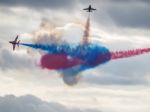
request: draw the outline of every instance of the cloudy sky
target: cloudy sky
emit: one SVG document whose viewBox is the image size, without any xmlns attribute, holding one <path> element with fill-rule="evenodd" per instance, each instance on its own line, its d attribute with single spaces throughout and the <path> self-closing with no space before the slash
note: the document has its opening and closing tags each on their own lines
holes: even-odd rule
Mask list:
<svg viewBox="0 0 150 112">
<path fill-rule="evenodd" d="M 19 33 L 21 41 L 33 42 L 29 35 L 38 30 L 43 19 L 48 21 L 49 25 L 53 28 L 65 28 L 64 37 L 69 41 L 73 41 L 80 40 L 82 34 L 82 30 L 78 28 L 78 25 L 85 24 L 88 14 L 82 10 L 90 4 L 98 10 L 91 14 L 91 41 L 95 41 L 113 51 L 118 50 L 125 50 L 139 48 L 150 48 L 150 0 L 73 0 L 0 0 L 0 74 L 0 112 L 48 112 L 52 111 L 57 112 L 61 111 L 64 112 L 121 112 L 150 112 L 150 88 L 150 68 L 149 70 L 150 62 L 150 54 L 146 54 L 139 56 L 126 59 L 112 61 L 104 65 L 98 66 L 97 68 L 91 69 L 80 74 L 81 78 L 78 84 L 72 87 L 65 85 L 59 73 L 52 71 L 41 69 L 38 65 L 38 52 L 34 50 L 34 51 L 21 46 L 14 53 L 12 50 L 12 46 L 7 42 L 13 39 Z M 30 55 L 27 53 L 31 51 Z"/>
</svg>

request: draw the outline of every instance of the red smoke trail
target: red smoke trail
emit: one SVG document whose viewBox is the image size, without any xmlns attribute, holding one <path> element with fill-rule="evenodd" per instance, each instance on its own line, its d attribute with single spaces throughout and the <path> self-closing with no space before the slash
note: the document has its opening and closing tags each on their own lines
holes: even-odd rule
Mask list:
<svg viewBox="0 0 150 112">
<path fill-rule="evenodd" d="M 42 56 L 41 60 L 41 64 L 42 68 L 53 69 L 64 69 L 68 68 L 78 65 L 85 63 L 83 61 L 77 58 L 70 58 L 65 54 L 47 54 L 43 56 Z"/>
<path fill-rule="evenodd" d="M 121 51 L 111 52 L 111 59 L 117 59 L 126 58 L 134 56 L 139 55 L 146 53 L 149 53 L 150 52 L 150 48 L 145 48 L 141 49 L 137 49 L 125 51 Z"/>
</svg>

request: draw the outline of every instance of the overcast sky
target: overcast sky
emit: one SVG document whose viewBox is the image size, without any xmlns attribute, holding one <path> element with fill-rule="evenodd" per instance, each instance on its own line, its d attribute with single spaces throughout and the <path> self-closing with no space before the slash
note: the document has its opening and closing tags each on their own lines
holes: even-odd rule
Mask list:
<svg viewBox="0 0 150 112">
<path fill-rule="evenodd" d="M 33 42 L 29 35 L 36 32 L 40 29 L 40 25 L 43 20 L 46 20 L 51 29 L 58 28 L 63 29 L 63 38 L 70 42 L 79 41 L 81 38 L 83 30 L 79 26 L 85 24 L 88 14 L 82 10 L 90 4 L 98 10 L 91 14 L 91 33 L 92 41 L 98 40 L 98 43 L 108 48 L 112 51 L 133 49 L 140 48 L 150 48 L 150 0 L 0 0 L 0 74 L 0 112 L 18 112 L 47 112 L 52 111 L 56 112 L 60 111 L 67 112 L 73 112 L 77 111 L 82 112 L 140 112 L 150 112 L 150 94 L 150 71 L 149 67 L 150 65 L 150 54 L 146 54 L 126 59 L 117 60 L 111 61 L 105 65 L 101 65 L 93 69 L 86 71 L 81 74 L 81 78 L 78 84 L 72 87 L 70 87 L 63 83 L 62 77 L 55 71 L 51 71 L 43 69 L 38 66 L 39 56 L 38 51 L 29 49 L 22 46 L 14 52 L 12 50 L 12 46 L 8 44 L 8 41 L 13 39 L 18 33 L 22 42 Z M 28 52 L 31 52 L 29 56 Z"/>
</svg>

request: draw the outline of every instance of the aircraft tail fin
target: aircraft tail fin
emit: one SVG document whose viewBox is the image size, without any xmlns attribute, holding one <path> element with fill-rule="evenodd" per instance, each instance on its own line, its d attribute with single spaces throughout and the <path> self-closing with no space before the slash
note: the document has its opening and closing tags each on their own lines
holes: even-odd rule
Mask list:
<svg viewBox="0 0 150 112">
<path fill-rule="evenodd" d="M 20 41 L 20 39 L 17 43 L 18 48 L 19 47 Z"/>
</svg>

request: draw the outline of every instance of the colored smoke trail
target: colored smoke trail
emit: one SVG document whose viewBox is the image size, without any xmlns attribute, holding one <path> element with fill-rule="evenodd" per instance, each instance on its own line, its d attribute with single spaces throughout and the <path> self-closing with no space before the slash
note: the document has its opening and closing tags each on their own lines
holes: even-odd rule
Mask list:
<svg viewBox="0 0 150 112">
<path fill-rule="evenodd" d="M 39 44 L 29 44 L 21 43 L 21 45 L 27 46 L 33 48 L 43 50 L 47 52 L 46 54 L 42 55 L 42 56 L 40 60 L 40 66 L 45 69 L 54 70 L 58 71 L 61 75 L 65 83 L 69 85 L 76 85 L 80 78 L 79 72 L 80 73 L 88 69 L 89 69 L 93 68 L 110 61 L 111 60 L 126 58 L 139 55 L 150 52 L 150 48 L 136 49 L 135 50 L 121 51 L 111 52 L 106 48 L 102 46 L 95 44 L 89 43 L 91 44 L 70 44 L 66 43 L 60 44 L 51 44 L 47 45 Z"/>
<path fill-rule="evenodd" d="M 69 68 L 80 65 L 80 70 L 79 70 L 75 72 L 79 72 L 85 70 L 89 68 L 92 68 L 104 63 L 110 60 L 111 58 L 111 57 L 110 53 L 108 49 L 102 46 L 95 44 L 78 45 L 74 44 L 75 45 L 71 44 L 71 45 L 66 43 L 62 44 L 51 44 L 47 45 L 39 44 L 28 44 L 22 43 L 20 44 L 26 46 L 31 47 L 36 49 L 40 49 L 46 51 L 48 53 L 41 58 L 41 63 L 43 68 L 52 69 L 57 69 L 61 70 Z M 59 65 L 54 65 L 57 64 Z"/>
<path fill-rule="evenodd" d="M 71 44 L 71 45 L 66 43 L 60 44 L 51 44 L 47 45 L 39 44 L 29 44 L 21 43 L 21 45 L 27 46 L 33 48 L 43 50 L 47 52 L 46 54 L 41 57 L 40 62 L 41 67 L 44 68 L 51 70 L 55 70 L 62 74 L 62 77 L 65 83 L 69 85 L 73 85 L 77 83 L 80 78 L 80 77 L 78 74 L 88 69 L 93 68 L 99 65 L 103 64 L 107 62 L 111 59 L 111 55 L 108 49 L 102 46 L 95 44 L 82 44 L 76 45 Z"/>
<path fill-rule="evenodd" d="M 96 44 L 91 44 L 93 43 L 83 45 L 71 44 L 71 45 L 67 43 L 61 44 L 51 44 L 47 45 L 39 44 L 29 44 L 21 43 L 21 45 L 27 46 L 33 48 L 43 50 L 47 52 L 46 54 L 41 57 L 41 66 L 42 68 L 46 68 L 52 70 L 52 69 L 56 70 L 60 70 L 63 72 L 67 70 L 69 74 L 76 74 L 85 70 L 88 69 L 95 67 L 101 64 L 103 64 L 111 60 L 117 59 L 126 58 L 139 55 L 150 52 L 150 48 L 137 49 L 133 50 L 123 51 L 110 52 L 107 48 Z M 74 69 L 72 71 L 66 69 L 69 69 L 72 68 Z M 75 70 L 74 68 L 75 66 L 76 68 Z"/>
<path fill-rule="evenodd" d="M 59 32 L 54 29 L 53 33 L 49 26 L 50 25 L 46 23 L 49 21 L 44 21 L 42 25 L 41 23 L 40 31 L 35 32 L 34 37 L 34 43 L 36 44 L 20 43 L 20 45 L 21 45 L 36 49 L 43 50 L 45 54 L 42 53 L 40 60 L 40 64 L 41 68 L 47 69 L 50 70 L 54 70 L 58 71 L 61 75 L 65 83 L 69 85 L 73 85 L 77 83 L 79 81 L 80 77 L 79 73 L 88 69 L 90 69 L 106 63 L 112 60 L 124 58 L 126 58 L 150 52 L 150 48 L 130 50 L 126 51 L 122 51 L 110 52 L 108 48 L 105 47 L 98 44 L 91 43 L 89 39 L 90 35 L 90 17 L 88 17 L 85 27 L 84 34 L 83 33 L 82 43 L 75 44 L 70 44 L 63 40 L 62 41 L 62 36 Z"/>
<path fill-rule="evenodd" d="M 126 58 L 135 56 L 145 54 L 145 53 L 149 53 L 150 52 L 150 48 L 144 48 L 142 49 L 138 49 L 125 51 L 121 51 L 111 52 L 111 58 L 112 60 L 117 59 Z"/>
</svg>

